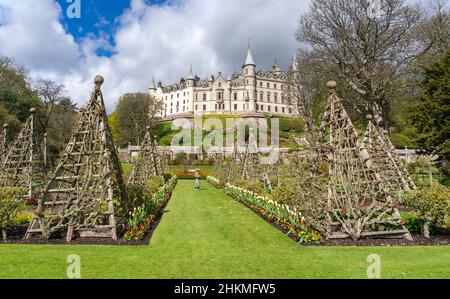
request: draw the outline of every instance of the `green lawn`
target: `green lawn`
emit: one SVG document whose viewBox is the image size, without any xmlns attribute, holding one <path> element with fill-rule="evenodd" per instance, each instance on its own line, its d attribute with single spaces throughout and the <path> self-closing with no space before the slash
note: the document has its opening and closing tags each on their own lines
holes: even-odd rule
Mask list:
<svg viewBox="0 0 450 299">
<path fill-rule="evenodd" d="M 197 193 L 192 189 L 193 181 L 180 181 L 161 223 L 154 236 L 150 246 L 128 247 L 102 246 L 46 246 L 0 245 L 0 278 L 65 278 L 67 264 L 66 259 L 69 254 L 78 254 L 81 258 L 82 278 L 366 278 L 367 258 L 369 254 L 381 254 L 381 274 L 383 278 L 450 278 L 450 251 L 448 247 L 354 248 L 301 247 L 250 211 L 226 196 L 203 181 L 201 191 Z"/>
</svg>

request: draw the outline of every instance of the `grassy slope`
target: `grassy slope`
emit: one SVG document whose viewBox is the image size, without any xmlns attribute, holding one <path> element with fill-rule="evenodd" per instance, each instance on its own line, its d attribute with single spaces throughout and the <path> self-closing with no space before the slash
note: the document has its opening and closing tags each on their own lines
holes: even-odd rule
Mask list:
<svg viewBox="0 0 450 299">
<path fill-rule="evenodd" d="M 367 258 L 368 254 L 378 254 L 382 256 L 382 277 L 409 278 L 450 277 L 450 251 L 448 247 L 350 248 L 301 247 L 263 221 L 253 213 L 224 195 L 222 191 L 216 190 L 204 182 L 199 193 L 193 192 L 192 181 L 180 181 L 178 186 L 150 246 L 131 247 L 59 246 L 22 246 L 0 245 L 0 278 L 64 278 L 66 271 L 66 257 L 70 254 L 77 254 L 81 256 L 82 278 L 317 278 L 366 278 Z"/>
</svg>

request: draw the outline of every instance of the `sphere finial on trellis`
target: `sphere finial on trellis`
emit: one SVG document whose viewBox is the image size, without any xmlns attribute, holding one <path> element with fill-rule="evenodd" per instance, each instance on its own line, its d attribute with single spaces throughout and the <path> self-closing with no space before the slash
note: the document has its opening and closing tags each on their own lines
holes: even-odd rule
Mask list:
<svg viewBox="0 0 450 299">
<path fill-rule="evenodd" d="M 33 107 L 34 108 L 32 108 L 28 111 L 32 114 L 35 114 L 37 110 L 37 109 Z"/>
<path fill-rule="evenodd" d="M 372 121 L 373 117 L 371 114 L 367 114 L 366 117 L 366 119 L 370 121 L 371 119 Z"/>
<path fill-rule="evenodd" d="M 9 127 L 9 125 L 10 124 L 6 123 L 3 125 L 4 129 L 5 129 Z"/>
<path fill-rule="evenodd" d="M 328 88 L 333 90 L 334 89 L 336 88 L 337 84 L 337 82 L 333 80 L 327 82 L 327 86 Z"/>
<path fill-rule="evenodd" d="M 104 82 L 104 78 L 102 76 L 98 75 L 94 78 L 94 82 L 97 87 L 100 87 Z"/>
</svg>

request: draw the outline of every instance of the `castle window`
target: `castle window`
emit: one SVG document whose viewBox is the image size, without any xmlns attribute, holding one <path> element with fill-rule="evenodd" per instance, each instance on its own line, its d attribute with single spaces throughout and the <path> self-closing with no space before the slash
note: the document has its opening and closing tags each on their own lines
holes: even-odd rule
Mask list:
<svg viewBox="0 0 450 299">
<path fill-rule="evenodd" d="M 260 101 L 264 101 L 264 95 L 261 91 L 260 96 Z"/>
<path fill-rule="evenodd" d="M 268 106 L 268 111 L 271 112 L 271 106 Z"/>
<path fill-rule="evenodd" d="M 246 75 L 248 75 L 249 71 L 248 73 L 248 69 L 246 69 Z"/>
<path fill-rule="evenodd" d="M 234 110 L 237 110 L 238 109 L 238 105 L 236 104 L 234 104 Z"/>
<path fill-rule="evenodd" d="M 206 94 L 207 93 L 203 94 L 203 101 L 206 101 Z"/>
<path fill-rule="evenodd" d="M 282 107 L 282 113 L 285 113 L 285 109 L 286 108 Z"/>
<path fill-rule="evenodd" d="M 173 99 L 173 94 L 171 94 L 171 99 Z"/>
<path fill-rule="evenodd" d="M 256 105 L 256 109 L 258 112 L 259 108 L 259 105 L 257 103 Z"/>
<path fill-rule="evenodd" d="M 234 93 L 234 100 L 237 100 L 238 98 L 238 94 L 236 93 Z"/>
<path fill-rule="evenodd" d="M 217 104 L 215 104 L 215 110 L 217 110 Z"/>
<path fill-rule="evenodd" d="M 218 100 L 222 100 L 223 96 L 223 93 L 221 92 L 217 92 L 217 98 Z"/>
<path fill-rule="evenodd" d="M 274 89 L 277 89 L 277 84 L 274 84 Z"/>
<path fill-rule="evenodd" d="M 275 93 L 275 98 L 274 96 L 275 102 L 276 103 L 278 103 L 278 95 L 279 94 Z"/>
<path fill-rule="evenodd" d="M 260 86 L 262 89 L 263 86 L 263 82 L 260 82 Z"/>
<path fill-rule="evenodd" d="M 270 87 L 270 83 L 267 83 L 267 87 L 269 90 Z"/>
<path fill-rule="evenodd" d="M 267 95 L 267 101 L 270 102 L 271 100 L 271 95 L 269 92 Z"/>
<path fill-rule="evenodd" d="M 275 106 L 275 112 L 278 112 L 278 106 Z"/>
<path fill-rule="evenodd" d="M 171 115 L 173 113 L 173 109 L 171 107 L 170 112 Z"/>
<path fill-rule="evenodd" d="M 198 99 L 198 94 L 196 94 L 195 96 L 195 100 L 197 103 Z"/>
<path fill-rule="evenodd" d="M 177 93 L 177 98 L 179 98 L 179 93 Z"/>
<path fill-rule="evenodd" d="M 220 89 L 222 86 L 221 82 L 220 81 L 218 85 Z"/>
<path fill-rule="evenodd" d="M 203 105 L 203 110 L 206 111 L 206 105 Z"/>
<path fill-rule="evenodd" d="M 264 111 L 264 105 L 261 105 L 261 111 Z"/>
<path fill-rule="evenodd" d="M 289 112 L 291 115 L 292 112 L 292 108 L 289 108 Z"/>
<path fill-rule="evenodd" d="M 195 105 L 195 110 L 198 110 L 198 105 Z"/>
</svg>

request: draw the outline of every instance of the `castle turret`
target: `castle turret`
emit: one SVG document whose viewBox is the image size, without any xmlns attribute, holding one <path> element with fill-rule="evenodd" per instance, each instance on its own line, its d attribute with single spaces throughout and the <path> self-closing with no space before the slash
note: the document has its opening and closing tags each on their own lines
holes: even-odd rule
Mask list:
<svg viewBox="0 0 450 299">
<path fill-rule="evenodd" d="M 249 112 L 256 112 L 256 65 L 253 58 L 251 51 L 250 46 L 248 47 L 247 56 L 245 62 L 243 66 L 243 75 L 245 83 L 246 94 L 245 95 L 245 99 L 248 103 L 248 108 Z"/>
<path fill-rule="evenodd" d="M 276 75 L 282 74 L 283 72 L 283 71 L 279 65 L 277 64 L 277 60 L 275 57 L 275 63 L 272 68 L 272 72 Z"/>
<path fill-rule="evenodd" d="M 192 63 L 190 66 L 190 70 L 188 75 L 186 79 L 186 86 L 189 87 L 194 87 L 195 85 L 195 76 L 193 75 L 192 68 Z"/>
<path fill-rule="evenodd" d="M 154 76 L 152 79 L 152 85 L 149 89 L 149 94 L 151 95 L 155 95 L 157 89 L 156 86 Z"/>
</svg>

